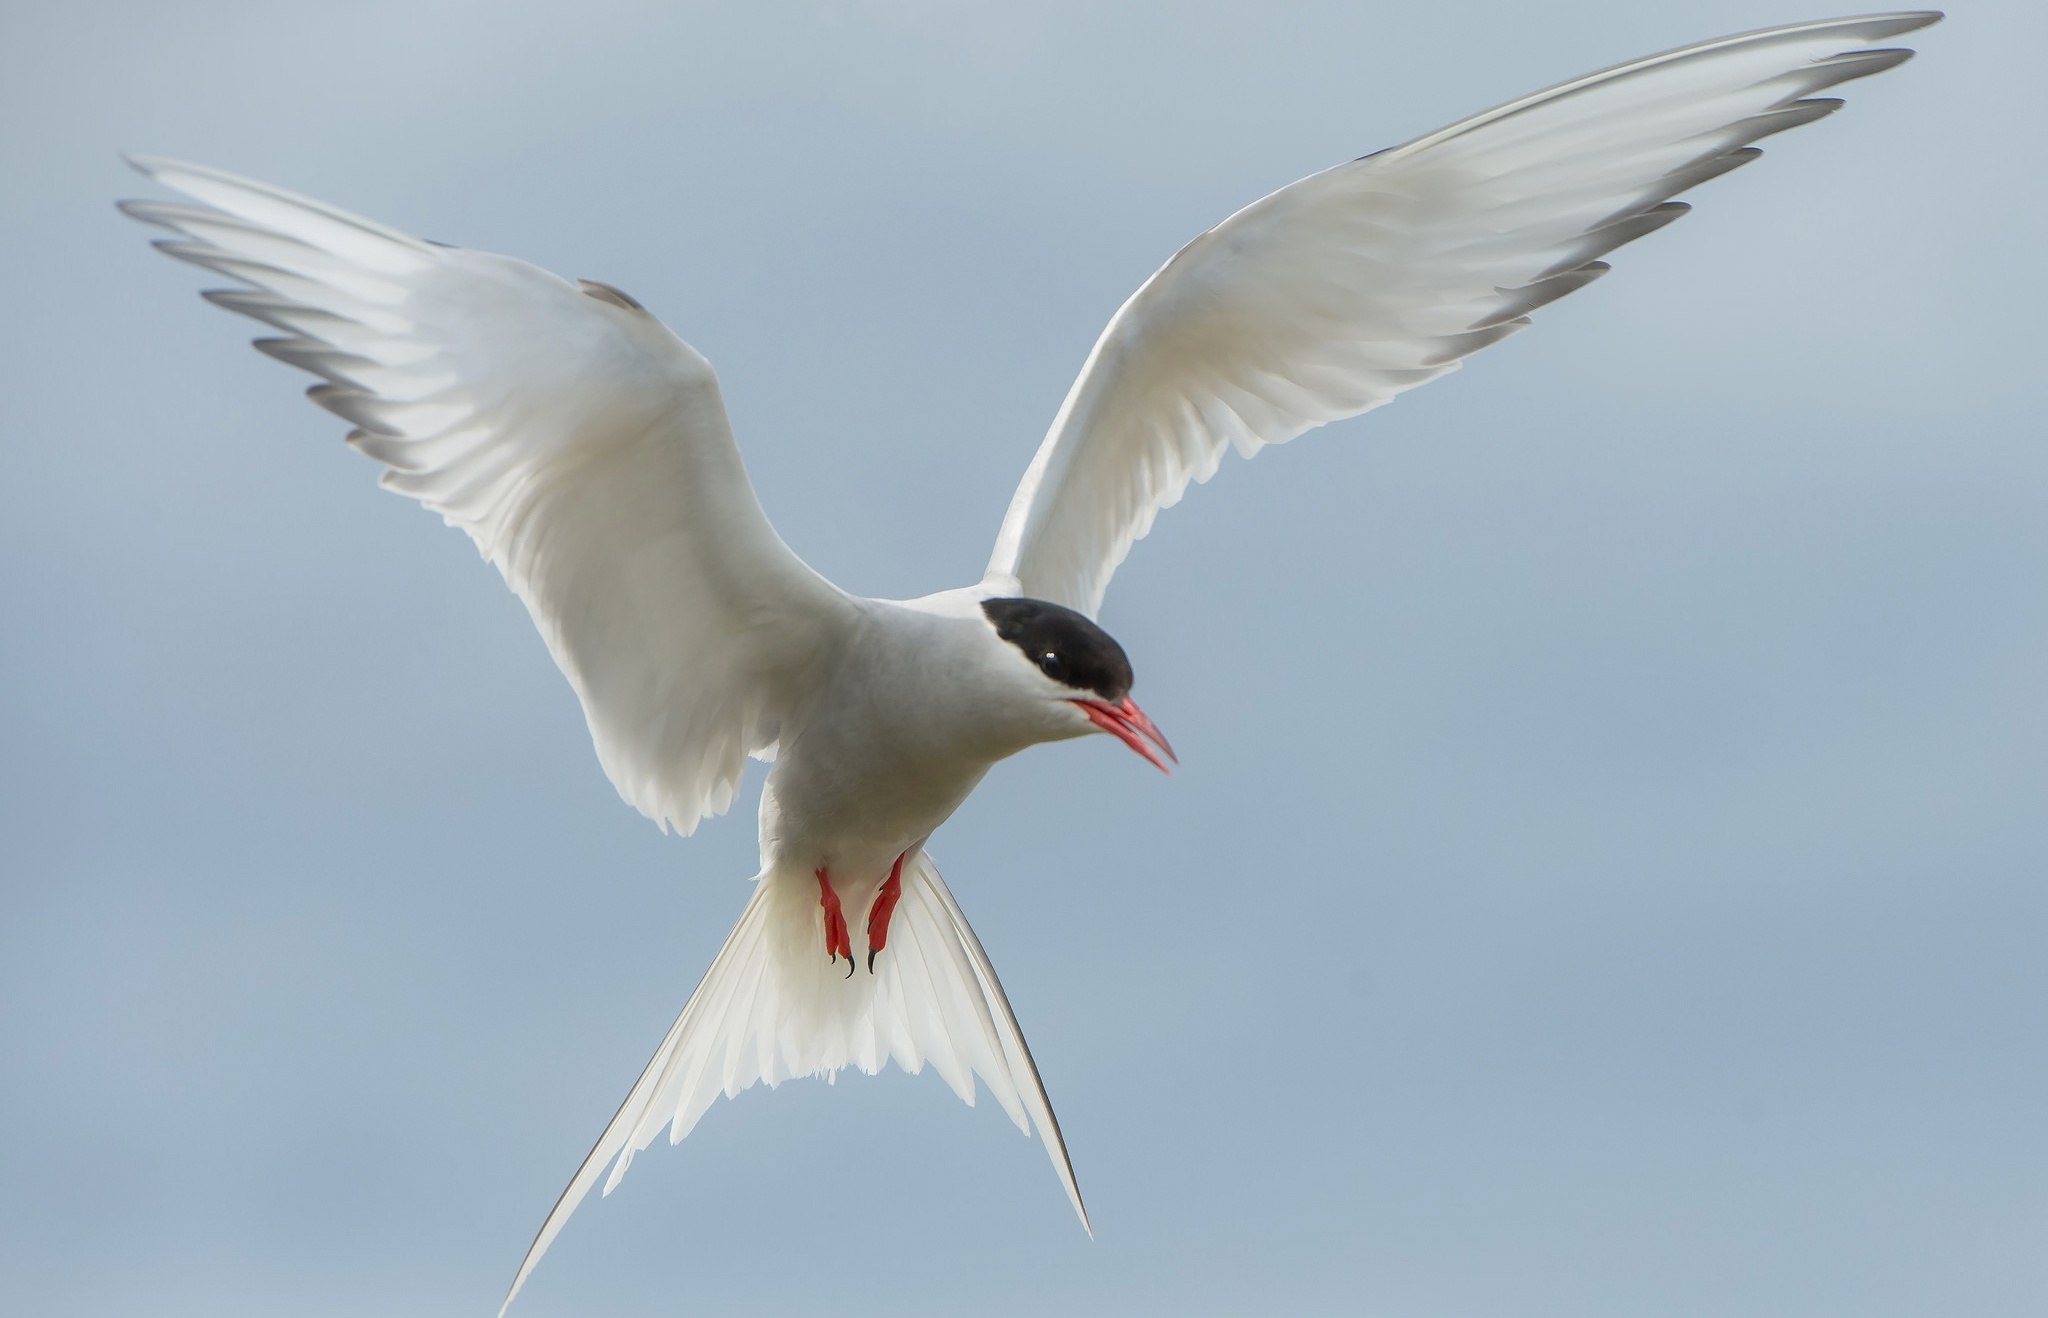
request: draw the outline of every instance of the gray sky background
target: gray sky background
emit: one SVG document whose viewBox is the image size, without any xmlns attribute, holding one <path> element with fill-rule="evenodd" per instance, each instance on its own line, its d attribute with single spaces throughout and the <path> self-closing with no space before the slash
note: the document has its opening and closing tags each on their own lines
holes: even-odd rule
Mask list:
<svg viewBox="0 0 2048 1318">
<path fill-rule="evenodd" d="M 1168 781 L 1104 738 L 1041 749 L 1001 767 L 933 845 L 1009 987 L 1063 1120 L 1099 1238 L 1079 1232 L 1039 1149 L 929 1076 L 796 1083 L 724 1104 L 568 1226 L 515 1315 L 1365 1314 L 1383 1318 L 2034 1315 L 2048 1311 L 2048 697 L 2048 453 L 2041 422 L 2044 7 L 1959 3 L 1906 69 L 1848 87 L 1849 107 L 1697 194 L 1688 220 L 1618 254 L 1615 274 L 1443 382 L 1222 474 L 1165 517 L 1117 578 L 1106 612 L 1185 768 Z M 517 605 L 462 538 L 375 485 L 329 418 L 110 203 L 148 190 L 115 151 L 174 153 L 279 182 L 433 238 L 503 251 L 628 288 L 716 362 L 762 500 L 797 551 L 851 590 L 912 595 L 975 576 L 1015 481 L 1099 327 L 1140 280 L 1193 233 L 1288 180 L 1554 81 L 1687 41 L 1817 14 L 1789 1 L 1406 4 L 43 4 L 0 7 L 0 230 L 7 266 L 0 508 L 0 1311 L 165 1318 L 490 1314 L 530 1235 L 724 936 L 754 868 L 753 802 L 678 842 L 621 805 L 595 764 L 576 704 Z"/>
</svg>

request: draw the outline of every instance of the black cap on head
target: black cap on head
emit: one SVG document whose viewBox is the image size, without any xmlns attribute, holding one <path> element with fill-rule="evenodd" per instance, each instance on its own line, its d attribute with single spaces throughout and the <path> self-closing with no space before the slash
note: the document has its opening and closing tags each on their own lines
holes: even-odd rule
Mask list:
<svg viewBox="0 0 2048 1318">
<path fill-rule="evenodd" d="M 1077 691 L 1089 692 L 1111 702 L 1123 700 L 1134 681 L 1131 666 L 1122 648 L 1097 625 L 1079 612 L 1051 602 L 1026 598 L 999 598 L 984 601 L 981 607 L 1000 637 L 1018 648 L 1032 664 L 1049 677 Z"/>
</svg>

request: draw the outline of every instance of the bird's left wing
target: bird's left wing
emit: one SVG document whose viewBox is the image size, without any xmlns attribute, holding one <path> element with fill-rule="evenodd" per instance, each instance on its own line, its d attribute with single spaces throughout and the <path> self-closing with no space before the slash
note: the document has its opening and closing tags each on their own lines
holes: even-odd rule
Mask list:
<svg viewBox="0 0 2048 1318">
<path fill-rule="evenodd" d="M 519 596 L 580 699 L 603 767 L 623 797 L 651 818 L 684 831 L 728 806 L 748 754 L 770 750 L 860 606 L 804 564 L 774 533 L 745 475 L 710 364 L 628 296 L 601 284 L 574 284 L 509 257 L 426 242 L 284 190 L 196 165 L 145 157 L 130 162 L 155 180 L 203 203 L 123 202 L 128 215 L 178 232 L 160 248 L 244 285 L 205 294 L 212 301 L 284 332 L 256 343 L 265 353 L 325 378 L 309 396 L 353 424 L 350 445 L 384 464 L 383 486 L 417 500 L 466 532 Z"/>
<path fill-rule="evenodd" d="M 1015 580 L 1018 591 L 1095 615 L 1115 566 L 1192 481 L 1207 480 L 1231 447 L 1246 456 L 1324 423 L 1364 412 L 1457 367 L 1462 358 L 1526 326 L 1528 313 L 1607 272 L 1600 256 L 1675 219 L 1689 208 L 1669 199 L 1760 154 L 1749 142 L 1827 115 L 1841 103 L 1813 93 L 1899 64 L 1911 53 L 1872 45 L 1938 20 L 1926 11 L 1829 20 L 1734 36 L 1640 60 L 1523 98 L 1403 145 L 1311 176 L 1255 202 L 1189 243 L 1123 304 L 1100 337 L 1014 495 L 988 568 L 991 578 Z"/>
</svg>

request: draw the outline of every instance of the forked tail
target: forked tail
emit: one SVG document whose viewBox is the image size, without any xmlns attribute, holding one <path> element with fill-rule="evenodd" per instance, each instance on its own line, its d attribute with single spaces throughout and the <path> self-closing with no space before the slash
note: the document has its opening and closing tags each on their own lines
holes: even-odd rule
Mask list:
<svg viewBox="0 0 2048 1318">
<path fill-rule="evenodd" d="M 634 1158 L 667 1125 L 672 1145 L 685 1137 L 720 1092 L 731 1098 L 760 1080 L 772 1087 L 785 1079 L 855 1067 L 873 1075 L 889 1060 L 913 1074 L 929 1063 L 967 1105 L 974 1105 L 976 1075 L 1027 1137 L 1035 1124 L 1084 1229 L 1088 1220 L 1057 1122 L 1025 1041 L 988 956 L 929 858 L 920 852 L 905 863 L 887 947 L 870 973 L 847 976 L 823 956 L 816 883 L 764 875 L 736 925 L 662 1043 L 535 1236 L 501 1307 L 501 1317 L 567 1219 L 610 1164 L 602 1191 L 608 1195 Z"/>
</svg>

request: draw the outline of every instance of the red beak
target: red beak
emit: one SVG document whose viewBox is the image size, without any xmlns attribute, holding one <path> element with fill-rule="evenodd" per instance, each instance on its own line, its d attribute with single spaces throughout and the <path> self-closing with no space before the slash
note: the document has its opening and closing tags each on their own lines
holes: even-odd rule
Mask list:
<svg viewBox="0 0 2048 1318">
<path fill-rule="evenodd" d="M 1165 760 L 1178 761 L 1169 743 L 1153 722 L 1130 698 L 1113 704 L 1100 699 L 1078 699 L 1071 701 L 1082 709 L 1095 725 L 1115 736 L 1163 772 L 1172 772 Z M 1163 752 L 1167 760 L 1162 759 L 1159 752 Z"/>
</svg>

